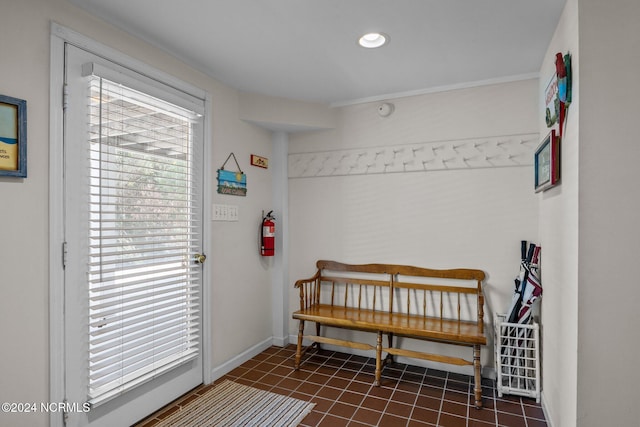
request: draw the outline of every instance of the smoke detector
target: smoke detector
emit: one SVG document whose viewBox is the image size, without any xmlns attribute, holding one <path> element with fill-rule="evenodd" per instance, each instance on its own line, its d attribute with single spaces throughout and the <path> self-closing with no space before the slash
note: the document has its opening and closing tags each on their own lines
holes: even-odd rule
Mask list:
<svg viewBox="0 0 640 427">
<path fill-rule="evenodd" d="M 390 103 L 383 103 L 379 105 L 377 110 L 379 115 L 382 117 L 387 117 L 391 115 L 395 109 L 394 104 Z"/>
</svg>

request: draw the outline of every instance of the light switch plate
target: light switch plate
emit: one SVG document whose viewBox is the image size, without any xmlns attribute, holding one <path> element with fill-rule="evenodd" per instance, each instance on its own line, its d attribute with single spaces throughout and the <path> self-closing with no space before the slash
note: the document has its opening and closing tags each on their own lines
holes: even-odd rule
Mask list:
<svg viewBox="0 0 640 427">
<path fill-rule="evenodd" d="M 230 205 L 229 204 L 227 213 L 228 215 L 228 221 L 238 221 L 239 211 L 239 207 L 236 205 Z"/>
<path fill-rule="evenodd" d="M 236 205 L 214 204 L 212 206 L 212 221 L 224 221 L 228 222 L 232 221 L 234 222 L 239 220 L 239 207 Z"/>
</svg>

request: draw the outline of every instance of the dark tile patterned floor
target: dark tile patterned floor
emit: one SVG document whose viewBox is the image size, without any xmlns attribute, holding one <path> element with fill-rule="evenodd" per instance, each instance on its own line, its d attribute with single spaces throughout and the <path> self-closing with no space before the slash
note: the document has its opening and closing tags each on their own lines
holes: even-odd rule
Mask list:
<svg viewBox="0 0 640 427">
<path fill-rule="evenodd" d="M 315 409 L 302 421 L 301 426 L 328 426 L 332 427 L 349 426 L 400 426 L 423 427 L 430 426 L 453 427 L 547 427 L 542 409 L 533 399 L 510 396 L 497 397 L 494 380 L 483 379 L 483 410 L 474 408 L 473 380 L 470 376 L 398 363 L 384 368 L 381 387 L 373 386 L 375 363 L 374 359 L 337 352 L 327 351 L 306 356 L 298 372 L 293 369 L 295 346 L 291 345 L 285 348 L 271 347 L 219 379 L 216 383 L 229 379 L 239 383 L 316 403 Z M 191 400 L 211 386 L 201 386 L 137 425 L 149 427 Z"/>
</svg>

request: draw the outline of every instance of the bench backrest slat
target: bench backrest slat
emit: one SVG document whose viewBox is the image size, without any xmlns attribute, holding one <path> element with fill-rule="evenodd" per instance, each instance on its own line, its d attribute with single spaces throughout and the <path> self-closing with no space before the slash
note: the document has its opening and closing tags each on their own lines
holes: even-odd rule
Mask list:
<svg viewBox="0 0 640 427">
<path fill-rule="evenodd" d="M 359 309 L 366 308 L 376 309 L 376 302 L 380 305 L 379 310 L 386 310 L 381 299 L 377 294 L 382 294 L 383 289 L 389 288 L 390 284 L 388 280 L 379 280 L 345 276 L 325 275 L 321 274 L 318 279 L 321 283 L 330 283 L 331 291 L 330 305 L 337 305 L 336 297 L 338 297 L 337 285 L 344 285 L 340 287 L 344 291 L 344 295 L 341 295 L 341 305 L 345 307 L 358 307 Z M 372 297 L 373 301 L 367 298 L 368 293 L 365 291 L 370 287 L 373 291 Z"/>
<path fill-rule="evenodd" d="M 335 291 L 335 281 L 331 281 L 331 303 L 332 307 L 334 305 Z"/>
</svg>

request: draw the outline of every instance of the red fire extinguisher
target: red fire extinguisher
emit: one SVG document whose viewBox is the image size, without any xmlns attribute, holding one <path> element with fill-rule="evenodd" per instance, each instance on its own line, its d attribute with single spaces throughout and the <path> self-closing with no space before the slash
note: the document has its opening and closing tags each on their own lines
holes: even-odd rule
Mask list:
<svg viewBox="0 0 640 427">
<path fill-rule="evenodd" d="M 269 211 L 266 216 L 264 216 L 262 220 L 261 235 L 261 255 L 267 257 L 274 256 L 275 250 L 275 217 L 271 216 L 273 211 Z"/>
</svg>

